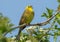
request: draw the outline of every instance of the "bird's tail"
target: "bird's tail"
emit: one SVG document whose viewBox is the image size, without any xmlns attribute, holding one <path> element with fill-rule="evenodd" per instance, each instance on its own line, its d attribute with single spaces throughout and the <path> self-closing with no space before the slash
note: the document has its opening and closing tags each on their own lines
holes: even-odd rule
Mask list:
<svg viewBox="0 0 60 42">
<path fill-rule="evenodd" d="M 19 28 L 19 30 L 18 34 L 16 38 L 18 40 L 20 40 L 20 35 L 21 31 L 27 26 L 22 26 L 24 27 Z"/>
</svg>

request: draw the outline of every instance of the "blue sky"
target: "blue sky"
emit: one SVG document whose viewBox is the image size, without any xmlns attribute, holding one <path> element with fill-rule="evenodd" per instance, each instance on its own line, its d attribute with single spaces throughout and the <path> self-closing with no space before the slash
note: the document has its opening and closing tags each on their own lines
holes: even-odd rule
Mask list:
<svg viewBox="0 0 60 42">
<path fill-rule="evenodd" d="M 22 14 L 24 10 L 27 5 L 32 5 L 35 13 L 35 16 L 32 22 L 30 23 L 37 23 L 45 21 L 45 18 L 42 18 L 41 15 L 43 12 L 46 12 L 46 7 L 51 8 L 49 9 L 54 9 L 55 10 L 56 9 L 58 5 L 57 0 L 0 0 L 0 12 L 4 13 L 2 14 L 10 18 L 11 22 L 14 24 L 16 25 L 14 26 L 18 26 L 19 21 Z M 12 35 L 14 34 L 17 34 L 18 30 L 14 30 L 13 32 L 14 32 Z M 9 36 L 7 37 L 11 36 L 11 35 L 7 35 Z M 52 39 L 51 37 L 50 41 Z M 53 42 L 53 40 L 51 41 Z"/>
</svg>

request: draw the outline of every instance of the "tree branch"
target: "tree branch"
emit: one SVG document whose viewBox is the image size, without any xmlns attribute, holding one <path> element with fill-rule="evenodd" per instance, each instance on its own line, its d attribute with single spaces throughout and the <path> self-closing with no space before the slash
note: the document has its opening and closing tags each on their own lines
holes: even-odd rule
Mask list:
<svg viewBox="0 0 60 42">
<path fill-rule="evenodd" d="M 20 25 L 16 27 L 13 28 L 18 28 L 22 26 L 34 26 L 38 25 L 39 26 L 43 26 L 49 23 L 49 21 L 53 19 L 58 13 L 57 13 L 50 18 L 45 21 L 45 22 L 33 24 L 26 24 Z"/>
<path fill-rule="evenodd" d="M 12 29 L 16 28 L 14 29 L 19 28 L 23 26 L 38 26 L 36 25 L 41 26 L 43 26 L 49 23 L 49 21 L 53 19 L 59 12 L 58 12 L 50 18 L 45 21 L 45 22 L 33 24 L 26 24 L 20 25 L 16 27 L 15 27 Z M 5 35 L 8 33 L 7 31 Z"/>
</svg>

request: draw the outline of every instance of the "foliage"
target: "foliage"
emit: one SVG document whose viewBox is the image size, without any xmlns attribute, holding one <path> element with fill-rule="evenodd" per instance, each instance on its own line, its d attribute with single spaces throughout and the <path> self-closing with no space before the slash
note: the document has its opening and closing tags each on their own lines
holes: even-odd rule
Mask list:
<svg viewBox="0 0 60 42">
<path fill-rule="evenodd" d="M 59 4 L 60 2 L 60 0 L 56 0 L 58 1 Z"/>
<path fill-rule="evenodd" d="M 21 34 L 21 37 L 20 37 L 21 39 L 20 39 L 21 42 L 29 42 L 30 41 L 30 42 L 51 42 L 49 40 L 50 37 L 53 36 L 54 37 L 54 42 L 56 42 L 58 36 L 60 36 L 60 28 L 57 27 L 60 25 L 60 13 L 57 13 L 58 15 L 55 16 L 55 18 L 52 21 L 49 22 L 50 26 L 49 28 L 44 28 L 44 29 L 38 26 L 35 26 L 36 27 L 33 26 L 26 30 L 27 31 L 27 33 L 23 33 Z M 47 12 L 45 12 L 41 16 L 47 18 L 47 19 L 54 15 L 53 13 L 54 12 L 53 9 L 46 8 Z M 27 34 L 28 33 L 28 34 Z M 22 38 L 21 37 L 22 37 Z"/>
<path fill-rule="evenodd" d="M 60 27 L 59 27 L 60 26 L 60 13 L 57 13 L 58 15 L 55 16 L 55 18 L 53 18 L 53 20 L 49 22 L 49 25 L 47 24 L 47 25 L 50 26 L 50 27 L 47 28 L 47 27 L 46 28 L 43 27 L 42 29 L 40 26 L 30 26 L 30 27 L 27 27 L 26 32 L 25 33 L 21 32 L 21 36 L 20 36 L 20 42 L 51 42 L 49 40 L 52 35 L 54 37 L 54 42 L 56 42 L 58 36 L 60 36 Z M 6 34 L 8 34 L 10 32 L 16 29 L 16 28 L 12 28 L 14 26 L 14 24 L 12 24 L 8 17 L 5 17 L 5 16 L 4 17 L 2 13 L 0 13 L 0 42 L 18 42 L 18 40 L 16 40 L 16 37 L 10 37 L 10 38 L 8 38 L 6 37 Z M 54 10 L 53 9 L 46 8 L 46 12 L 43 12 L 43 14 L 41 15 L 41 17 L 45 17 L 47 19 L 54 15 L 53 13 L 54 13 Z M 55 12 L 60 11 L 60 0 L 57 0 L 59 4 L 57 8 L 57 11 Z M 56 13 L 55 13 L 56 14 Z"/>
<path fill-rule="evenodd" d="M 3 16 L 1 12 L 0 15 L 0 33 L 4 33 L 10 30 L 10 29 L 13 25 L 12 23 L 11 25 L 9 18 Z M 8 28 L 9 28 L 9 29 L 8 30 Z"/>
<path fill-rule="evenodd" d="M 9 18 L 2 15 L 2 13 L 0 13 L 0 42 L 6 42 L 5 34 L 6 34 L 8 30 L 9 32 L 12 28 L 11 27 L 13 26 L 12 22 L 11 24 Z"/>
</svg>

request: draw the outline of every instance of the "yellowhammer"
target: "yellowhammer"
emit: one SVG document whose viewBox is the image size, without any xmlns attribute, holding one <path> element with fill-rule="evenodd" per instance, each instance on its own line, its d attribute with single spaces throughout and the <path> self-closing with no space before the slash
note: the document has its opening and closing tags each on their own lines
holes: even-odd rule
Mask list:
<svg viewBox="0 0 60 42">
<path fill-rule="evenodd" d="M 19 23 L 19 25 L 26 24 L 30 24 L 30 23 L 33 19 L 34 18 L 34 14 L 33 7 L 31 6 L 27 6 L 24 11 Z M 19 30 L 17 37 L 19 40 L 20 36 L 20 32 L 27 26 L 22 26 L 24 27 L 20 27 Z"/>
</svg>

